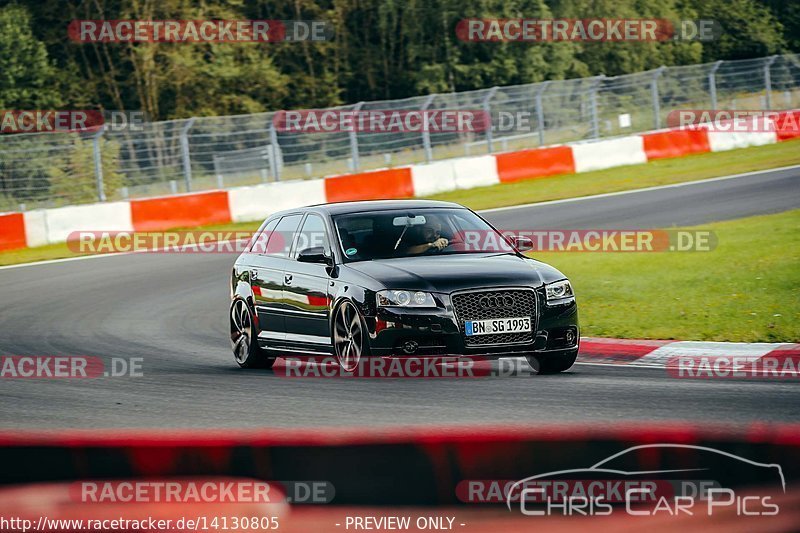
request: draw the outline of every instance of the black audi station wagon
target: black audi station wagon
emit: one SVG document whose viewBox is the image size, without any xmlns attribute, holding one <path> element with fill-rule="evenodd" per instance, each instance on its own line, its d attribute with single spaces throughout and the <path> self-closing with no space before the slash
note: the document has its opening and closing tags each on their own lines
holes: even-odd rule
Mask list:
<svg viewBox="0 0 800 533">
<path fill-rule="evenodd" d="M 579 337 L 577 306 L 571 284 L 559 270 L 521 254 L 533 247 L 530 239 L 504 236 L 473 211 L 454 203 L 417 200 L 389 200 L 324 204 L 284 211 L 268 217 L 234 265 L 231 281 L 230 329 L 232 347 L 236 361 L 241 367 L 271 367 L 278 356 L 335 355 L 343 369 L 352 372 L 363 358 L 390 356 L 479 356 L 486 358 L 525 356 L 532 367 L 542 374 L 569 370 L 578 355 Z"/>
</svg>

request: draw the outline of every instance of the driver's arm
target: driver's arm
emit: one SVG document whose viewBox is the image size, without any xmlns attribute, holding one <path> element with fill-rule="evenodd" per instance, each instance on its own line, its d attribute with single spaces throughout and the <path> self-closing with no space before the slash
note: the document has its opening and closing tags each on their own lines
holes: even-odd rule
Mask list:
<svg viewBox="0 0 800 533">
<path fill-rule="evenodd" d="M 412 254 L 415 255 L 423 253 L 431 249 L 433 243 L 425 243 L 423 244 L 410 246 L 404 251 L 408 254 Z"/>
<path fill-rule="evenodd" d="M 411 246 L 406 249 L 406 253 L 413 254 L 420 254 L 435 248 L 436 249 L 441 250 L 448 245 L 448 240 L 441 237 L 432 242 L 418 245 Z"/>
</svg>

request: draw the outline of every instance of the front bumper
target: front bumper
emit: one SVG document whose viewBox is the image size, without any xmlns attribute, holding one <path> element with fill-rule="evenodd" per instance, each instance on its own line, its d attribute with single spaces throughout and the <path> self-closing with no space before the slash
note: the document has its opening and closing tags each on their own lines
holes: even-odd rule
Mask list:
<svg viewBox="0 0 800 533">
<path fill-rule="evenodd" d="M 444 307 L 430 308 L 409 308 L 389 307 L 377 308 L 373 316 L 365 317 L 369 331 L 371 354 L 378 356 L 436 356 L 445 355 L 495 357 L 518 356 L 523 354 L 572 351 L 578 349 L 579 333 L 577 305 L 574 299 L 563 303 L 547 305 L 543 289 L 535 289 L 537 304 L 534 320 L 535 328 L 532 342 L 513 344 L 497 344 L 474 346 L 465 345 L 462 329 L 451 301 L 449 295 L 437 295 L 442 301 Z M 567 332 L 572 332 L 573 342 L 567 342 Z"/>
</svg>

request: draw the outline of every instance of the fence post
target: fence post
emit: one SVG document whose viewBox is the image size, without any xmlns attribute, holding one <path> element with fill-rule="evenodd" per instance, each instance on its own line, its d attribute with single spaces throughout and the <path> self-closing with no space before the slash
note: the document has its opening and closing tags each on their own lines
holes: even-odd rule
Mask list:
<svg viewBox="0 0 800 533">
<path fill-rule="evenodd" d="M 715 76 L 716 72 L 724 61 L 720 60 L 713 64 L 708 76 L 709 89 L 711 101 L 711 107 L 713 110 L 717 110 L 717 100 L 716 81 Z"/>
<path fill-rule="evenodd" d="M 262 162 L 260 171 L 261 181 L 263 183 L 268 183 L 268 171 Z M 268 149 L 264 148 L 261 152 L 261 157 L 268 166 L 269 164 L 270 153 Z"/>
<path fill-rule="evenodd" d="M 432 160 L 432 150 L 430 138 L 430 133 L 427 127 L 422 127 L 422 137 L 423 145 L 425 156 L 426 163 L 430 163 Z M 422 106 L 423 117 L 425 112 L 432 104 L 438 94 L 430 94 L 426 99 Z"/>
<path fill-rule="evenodd" d="M 491 110 L 490 101 L 498 90 L 497 86 L 491 88 L 482 102 L 482 110 L 488 118 L 488 126 L 486 130 L 487 153 L 491 154 L 493 151 L 493 123 L 491 115 Z"/>
<path fill-rule="evenodd" d="M 360 167 L 359 150 L 358 146 L 357 133 L 355 125 L 358 121 L 354 121 L 354 125 L 353 129 L 349 133 L 351 152 L 351 156 L 353 163 L 353 169 L 357 171 Z M 357 103 L 353 108 L 353 113 L 356 114 L 359 112 L 364 103 L 363 101 Z"/>
<path fill-rule="evenodd" d="M 186 193 L 191 191 L 192 174 L 188 138 L 188 131 L 195 121 L 195 117 L 191 117 L 182 126 L 180 134 L 180 140 L 182 155 L 182 160 L 184 177 L 186 189 Z"/>
<path fill-rule="evenodd" d="M 543 94 L 551 82 L 552 81 L 544 81 L 540 86 L 535 95 L 535 100 L 537 116 L 537 125 L 538 129 L 540 146 L 543 146 L 545 141 L 544 134 L 544 111 L 542 102 Z"/>
<path fill-rule="evenodd" d="M 771 84 L 771 78 L 770 69 L 773 63 L 777 60 L 779 56 L 773 55 L 768 58 L 766 63 L 764 67 L 764 76 L 766 96 L 766 104 L 767 110 L 772 109 Z"/>
<path fill-rule="evenodd" d="M 107 200 L 104 188 L 103 172 L 102 165 L 102 159 L 100 145 L 100 138 L 104 132 L 104 126 L 101 125 L 96 133 L 93 137 L 93 150 L 94 168 L 95 172 L 98 201 L 103 202 Z"/>
<path fill-rule="evenodd" d="M 592 138 L 595 139 L 599 138 L 599 120 L 597 106 L 597 86 L 605 79 L 605 75 L 602 74 L 594 78 L 590 90 L 590 99 L 592 127 Z"/>
<path fill-rule="evenodd" d="M 660 101 L 658 87 L 658 80 L 663 73 L 667 66 L 662 66 L 655 70 L 651 83 L 651 90 L 654 115 L 654 129 L 660 129 L 661 125 L 660 114 Z"/>
<path fill-rule="evenodd" d="M 278 138 L 274 122 L 272 119 L 270 122 L 270 146 L 271 150 L 270 165 L 270 169 L 274 177 L 274 181 L 280 181 L 280 167 L 278 159 L 278 152 L 279 148 L 278 143 Z"/>
<path fill-rule="evenodd" d="M 224 186 L 224 179 L 223 175 L 220 170 L 219 160 L 219 156 L 217 154 L 213 154 L 212 157 L 213 167 L 216 178 L 218 188 L 222 189 Z"/>
</svg>

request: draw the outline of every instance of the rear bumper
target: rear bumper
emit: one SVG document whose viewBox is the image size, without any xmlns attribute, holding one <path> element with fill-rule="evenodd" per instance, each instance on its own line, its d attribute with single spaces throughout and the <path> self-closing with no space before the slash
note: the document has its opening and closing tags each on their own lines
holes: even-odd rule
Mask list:
<svg viewBox="0 0 800 533">
<path fill-rule="evenodd" d="M 562 353 L 578 349 L 580 333 L 578 323 L 577 305 L 574 299 L 565 303 L 554 305 L 543 304 L 544 295 L 537 292 L 537 316 L 533 322 L 535 326 L 532 342 L 513 344 L 497 344 L 477 346 L 465 346 L 463 333 L 452 307 L 446 300 L 444 308 L 428 309 L 394 308 L 378 308 L 374 316 L 365 318 L 369 332 L 371 353 L 377 356 L 426 356 L 449 355 L 460 356 L 505 357 L 536 353 Z M 573 342 L 567 342 L 567 331 L 572 333 Z"/>
</svg>

